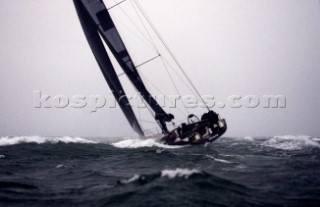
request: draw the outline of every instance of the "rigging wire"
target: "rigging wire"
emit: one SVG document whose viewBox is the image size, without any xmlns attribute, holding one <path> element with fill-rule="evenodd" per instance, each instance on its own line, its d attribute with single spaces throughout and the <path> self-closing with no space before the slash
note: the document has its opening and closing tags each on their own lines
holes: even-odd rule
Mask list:
<svg viewBox="0 0 320 207">
<path fill-rule="evenodd" d="M 119 6 L 120 9 L 125 16 L 135 27 L 140 34 L 142 36 L 140 36 L 129 28 L 126 24 L 122 24 L 127 30 L 136 36 L 140 39 L 148 46 L 157 53 L 157 56 L 147 61 L 136 67 L 139 67 L 157 58 L 157 57 L 161 57 L 162 63 L 172 82 L 176 91 L 180 96 L 181 97 L 180 91 L 179 91 L 177 86 L 173 79 L 172 75 L 169 71 L 164 59 L 161 55 L 155 43 L 152 38 L 150 33 L 146 27 L 138 11 L 138 8 L 140 12 L 149 23 L 152 29 L 153 27 L 143 13 L 135 1 L 136 7 L 134 5 L 132 1 L 131 0 L 131 4 L 139 19 L 144 29 L 148 36 L 149 37 L 146 36 L 138 26 L 129 16 L 124 10 L 120 4 L 121 4 L 127 0 L 123 0 L 119 2 L 115 0 L 113 0 L 116 4 L 107 9 L 109 10 L 117 6 Z M 140 98 L 144 103 L 145 105 L 152 117 L 154 117 L 154 113 L 153 111 L 143 98 L 140 93 L 138 93 Z M 154 31 L 167 49 L 169 53 L 173 56 L 171 52 L 167 47 L 167 46 L 156 32 L 157 31 Z M 184 102 L 182 100 L 182 103 L 187 113 L 188 115 L 189 113 L 187 107 L 186 107 Z M 138 106 L 138 112 L 139 120 L 142 121 L 141 118 L 140 109 Z M 170 102 L 171 102 L 168 98 L 167 96 L 163 96 Z M 161 127 L 158 122 L 153 124 L 157 124 Z M 185 115 L 180 109 L 179 112 L 180 112 Z M 175 69 L 174 72 L 176 73 Z M 154 122 L 149 122 L 152 123 Z"/>
<path fill-rule="evenodd" d="M 183 78 L 176 70 L 169 62 L 169 61 L 164 58 L 163 57 L 164 62 L 169 66 L 176 75 L 182 82 L 192 93 L 196 95 L 190 85 L 185 83 L 185 80 Z"/>
<path fill-rule="evenodd" d="M 150 33 L 147 29 L 136 7 L 137 5 L 135 7 L 132 1 L 130 1 L 133 8 L 139 20 L 143 27 L 149 38 L 148 40 L 151 42 L 156 52 L 159 54 L 159 52 L 158 48 L 157 48 L 155 43 L 152 38 Z"/>
<path fill-rule="evenodd" d="M 158 54 L 158 55 L 146 61 L 135 66 L 137 68 L 138 68 L 156 59 L 162 56 L 160 55 L 162 54 Z"/>
<path fill-rule="evenodd" d="M 165 68 L 165 69 L 167 72 L 175 88 L 175 89 L 181 98 L 181 94 L 174 80 L 173 79 L 173 78 L 170 73 L 167 66 L 166 65 L 162 57 L 161 58 L 162 62 Z M 182 104 L 183 104 L 184 108 L 185 109 L 187 114 L 189 115 L 190 114 L 184 102 L 182 101 L 184 100 L 181 100 Z"/>
<path fill-rule="evenodd" d="M 181 98 L 181 94 L 179 90 L 168 69 L 164 62 L 163 58 L 160 53 L 157 47 L 156 46 L 155 42 L 154 42 L 150 33 L 146 27 L 136 7 L 138 7 L 138 5 L 134 6 L 133 2 L 131 1 L 130 1 L 139 19 L 141 24 L 143 25 L 144 29 L 146 32 L 148 36 L 150 41 L 153 45 L 156 51 L 161 58 L 163 66 L 164 66 L 165 70 L 170 78 L 176 91 L 179 95 Z M 189 114 L 190 114 L 184 102 L 182 101 L 181 101 L 188 115 Z M 140 9 L 141 14 L 143 15 L 141 11 Z"/>
<path fill-rule="evenodd" d="M 146 100 L 142 97 L 140 92 L 137 91 L 137 89 L 135 89 L 137 93 L 138 94 L 140 99 L 144 104 L 148 110 L 149 114 L 150 112 L 151 117 L 153 117 L 154 119 L 155 115 L 153 111 L 150 107 L 146 102 Z M 157 121 L 156 124 L 158 124 L 161 129 L 161 126 L 160 125 Z M 139 110 L 139 105 L 138 108 Z"/>
<path fill-rule="evenodd" d="M 159 93 L 164 94 L 162 91 L 149 80 L 142 74 L 140 75 L 144 78 L 142 79 L 145 79 L 149 85 L 156 89 Z M 183 116 L 188 116 L 188 114 L 185 114 L 179 107 L 178 110 Z M 174 105 L 171 101 L 167 96 L 164 96 L 167 101 L 172 105 Z"/>
<path fill-rule="evenodd" d="M 160 57 L 162 55 L 157 55 L 157 56 L 150 59 L 140 64 L 135 66 L 136 70 L 137 69 L 142 66 Z M 119 78 L 120 76 L 125 75 L 125 72 L 123 72 L 119 74 L 118 75 Z"/>
<path fill-rule="evenodd" d="M 115 0 L 113 0 L 115 3 L 117 7 L 118 5 L 121 11 L 129 21 L 130 21 L 140 34 L 142 36 L 136 35 L 138 34 L 134 32 L 122 22 L 118 19 L 119 23 L 120 21 L 124 27 L 130 32 L 136 36 L 146 44 L 150 49 L 155 51 L 156 53 L 157 51 L 157 50 L 154 46 L 152 42 L 149 40 L 136 23 L 132 20 L 119 3 Z"/>
<path fill-rule="evenodd" d="M 114 8 L 115 7 L 116 7 L 126 1 L 127 0 L 123 0 L 119 2 L 116 2 L 116 4 L 106 9 L 109 10 L 110 10 Z"/>
<path fill-rule="evenodd" d="M 200 93 L 195 86 L 177 59 L 169 47 L 160 34 L 142 7 L 138 1 L 139 0 L 133 0 L 135 4 L 136 4 L 140 11 L 151 27 L 169 53 L 172 58 L 177 65 L 180 70 L 186 78 L 189 83 L 192 87 L 193 89 L 196 93 L 199 98 L 209 111 L 211 110 L 209 108 L 201 96 Z"/>
<path fill-rule="evenodd" d="M 108 9 L 111 9 L 118 6 L 122 12 L 126 17 L 135 27 L 141 36 L 134 32 L 124 24 L 123 25 L 127 30 L 136 36 L 141 40 L 147 45 L 151 47 L 149 48 L 153 50 L 159 55 L 145 62 L 149 62 L 158 57 L 161 57 L 162 63 L 172 82 L 177 93 L 181 96 L 181 94 L 175 82 L 174 81 L 172 76 L 168 69 L 167 64 L 174 72 L 190 90 L 195 92 L 195 93 L 200 99 L 207 108 L 209 109 L 190 79 L 187 75 L 184 70 L 175 57 L 165 41 L 152 23 L 139 3 L 133 0 L 136 6 L 130 1 L 135 12 L 145 31 L 148 35 L 145 35 L 135 22 L 129 16 L 123 9 L 120 4 L 126 1 L 126 0 L 119 2 L 113 0 L 116 4 Z M 155 43 L 152 38 L 150 33 L 146 27 L 137 9 L 138 8 L 140 12 L 149 24 L 151 28 L 158 37 L 161 42 L 168 52 L 191 86 L 191 87 L 183 81 L 183 79 L 180 75 L 174 68 L 160 53 Z M 140 92 L 139 94 L 141 99 L 145 104 L 151 115 L 154 116 L 153 112 L 143 98 L 142 98 Z M 161 92 L 162 91 L 158 88 L 150 81 L 144 77 L 154 88 Z M 181 101 L 188 115 L 189 112 L 183 101 Z M 187 115 L 180 110 L 178 111 L 184 115 Z M 165 98 L 172 104 L 166 95 Z"/>
<path fill-rule="evenodd" d="M 158 51 L 156 49 L 150 41 L 146 36 L 141 30 L 138 26 L 129 16 L 124 10 L 121 6 L 120 4 L 125 1 L 117 2 L 116 0 L 112 0 L 115 2 L 114 8 L 115 6 L 119 6 L 120 9 L 127 19 L 133 24 L 140 34 L 144 39 L 141 39 L 141 36 L 138 35 L 130 29 L 124 24 L 122 24 L 127 30 L 136 36 L 139 37 L 140 40 L 144 40 L 142 41 L 151 48 L 150 49 Z M 139 92 L 138 92 L 136 88 L 134 86 L 135 91 L 138 93 L 140 98 L 148 110 L 148 111 L 153 119 L 155 116 L 153 111 L 150 107 L 146 102 Z M 155 123 L 159 125 L 160 129 L 161 127 L 159 124 L 160 123 Z M 145 40 L 149 43 L 147 44 L 146 44 Z M 158 55 L 160 55 L 159 52 Z M 121 73 L 120 76 L 122 75 Z"/>
</svg>

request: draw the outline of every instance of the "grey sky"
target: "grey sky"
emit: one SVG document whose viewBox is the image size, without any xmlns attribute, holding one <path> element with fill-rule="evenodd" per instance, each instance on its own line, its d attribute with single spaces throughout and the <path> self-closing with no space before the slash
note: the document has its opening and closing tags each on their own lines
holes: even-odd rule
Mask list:
<svg viewBox="0 0 320 207">
<path fill-rule="evenodd" d="M 318 0 L 196 0 L 139 0 L 200 91 L 204 94 L 214 94 L 218 100 L 224 100 L 231 95 L 285 95 L 287 99 L 287 109 L 226 109 L 216 109 L 227 120 L 229 127 L 228 136 L 243 136 L 248 135 L 257 136 L 287 134 L 303 134 L 320 136 L 320 130 L 318 126 L 320 122 L 319 72 L 320 66 L 320 6 Z M 48 95 L 64 95 L 69 96 L 81 94 L 86 95 L 94 94 L 107 95 L 107 86 L 86 42 L 71 0 L 0 0 L 0 23 L 2 27 L 0 35 L 0 97 L 0 136 L 13 135 L 42 135 L 53 136 L 60 135 L 83 136 L 136 136 L 127 123 L 120 109 L 103 109 L 91 114 L 86 110 L 41 109 L 35 109 L 33 102 L 34 91 L 39 90 Z"/>
</svg>

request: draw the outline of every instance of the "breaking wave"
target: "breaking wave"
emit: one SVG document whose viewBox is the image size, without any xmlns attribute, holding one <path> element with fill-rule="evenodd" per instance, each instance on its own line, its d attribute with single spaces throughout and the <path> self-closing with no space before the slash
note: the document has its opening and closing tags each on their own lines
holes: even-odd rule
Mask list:
<svg viewBox="0 0 320 207">
<path fill-rule="evenodd" d="M 155 147 L 160 148 L 156 153 L 162 153 L 161 149 L 174 149 L 184 148 L 184 146 L 171 146 L 160 143 L 155 139 L 151 138 L 147 139 L 130 138 L 126 137 L 118 138 L 101 138 L 101 140 L 93 139 L 94 140 L 78 137 L 72 137 L 68 136 L 58 137 L 25 136 L 7 136 L 3 137 L 0 137 L 0 146 L 6 146 L 27 143 L 33 143 L 40 144 L 49 143 L 53 144 L 60 143 L 70 143 L 91 144 L 95 144 L 99 143 L 103 144 L 107 144 L 117 148 L 127 149 L 150 148 Z M 303 135 L 296 136 L 292 135 L 284 135 L 286 136 L 260 137 L 228 137 L 227 140 L 235 140 L 234 144 L 238 145 L 245 142 L 255 145 L 259 145 L 276 149 L 285 150 L 300 150 L 306 148 L 320 148 L 320 138 Z M 229 161 L 207 156 L 209 158 L 213 159 L 218 162 L 230 163 Z"/>
<path fill-rule="evenodd" d="M 306 148 L 320 148 L 320 139 L 319 137 L 315 137 L 304 135 L 282 135 L 284 136 L 263 137 L 253 137 L 249 136 L 241 137 L 225 137 L 224 140 L 229 139 L 229 140 L 233 140 L 237 141 L 231 144 L 232 146 L 237 145 L 244 142 L 249 142 L 254 145 L 259 145 L 276 149 L 285 150 L 300 150 Z"/>
<path fill-rule="evenodd" d="M 6 146 L 19 144 L 26 143 L 34 143 L 38 144 L 51 143 L 53 144 L 58 143 L 77 143 L 90 144 L 94 144 L 98 142 L 78 137 L 70 137 L 66 136 L 62 137 L 50 137 L 30 136 L 18 136 L 10 137 L 6 136 L 8 137 L 0 137 L 0 146 Z"/>
<path fill-rule="evenodd" d="M 161 173 L 161 177 L 169 177 L 167 178 L 172 179 L 178 177 L 182 177 L 186 179 L 187 179 L 192 175 L 197 174 L 201 174 L 201 171 L 199 171 L 195 169 L 186 169 L 178 168 L 174 170 L 163 170 Z"/>
<path fill-rule="evenodd" d="M 204 173 L 196 169 L 192 169 L 176 168 L 178 169 L 171 170 L 169 169 L 163 170 L 159 173 L 147 175 L 140 175 L 136 174 L 130 178 L 123 180 L 122 179 L 119 183 L 123 184 L 127 184 L 135 182 L 148 182 L 153 180 L 157 178 L 170 178 L 168 179 L 181 178 L 188 179 L 190 176 L 198 174 L 204 174 Z"/>
<path fill-rule="evenodd" d="M 160 143 L 155 140 L 156 139 L 149 139 L 128 139 L 116 142 L 111 144 L 113 146 L 119 148 L 128 148 L 133 149 L 149 147 L 155 147 L 171 149 L 182 148 L 181 146 L 171 146 Z"/>
<path fill-rule="evenodd" d="M 136 174 L 130 178 L 125 180 L 121 180 L 120 183 L 124 184 L 128 184 L 136 181 L 140 179 L 141 177 L 142 176 Z"/>
<path fill-rule="evenodd" d="M 320 148 L 319 138 L 312 137 L 304 135 L 296 136 L 290 135 L 286 135 L 284 136 L 275 136 L 263 142 L 262 145 L 278 149 L 287 150 L 300 150 L 306 147 L 313 147 Z"/>
</svg>

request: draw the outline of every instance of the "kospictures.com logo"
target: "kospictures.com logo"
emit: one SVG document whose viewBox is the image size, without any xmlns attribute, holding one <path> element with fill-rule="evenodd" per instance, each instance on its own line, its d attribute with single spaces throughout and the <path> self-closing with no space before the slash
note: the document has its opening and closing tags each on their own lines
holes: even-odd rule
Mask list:
<svg viewBox="0 0 320 207">
<path fill-rule="evenodd" d="M 168 95 L 158 94 L 151 97 L 158 102 L 161 107 L 166 108 L 176 108 L 178 104 L 177 103 L 181 101 L 186 108 L 195 108 L 200 107 L 207 108 L 229 108 L 233 109 L 246 108 L 252 109 L 261 108 L 286 108 L 287 100 L 284 95 L 263 95 L 259 96 L 253 95 L 230 95 L 223 101 L 217 101 L 213 95 L 205 95 L 201 96 L 201 99 L 194 95 Z M 102 108 L 115 108 L 119 106 L 116 99 L 114 97 L 111 91 L 107 96 L 97 95 L 75 95 L 71 96 L 59 95 L 48 95 L 44 94 L 40 91 L 34 91 L 34 107 L 40 109 L 48 109 L 55 108 L 62 109 L 67 108 L 82 109 L 86 109 L 90 112 L 96 112 Z M 143 108 L 147 107 L 140 93 L 130 96 L 123 96 L 119 99 L 128 99 L 131 107 Z"/>
</svg>

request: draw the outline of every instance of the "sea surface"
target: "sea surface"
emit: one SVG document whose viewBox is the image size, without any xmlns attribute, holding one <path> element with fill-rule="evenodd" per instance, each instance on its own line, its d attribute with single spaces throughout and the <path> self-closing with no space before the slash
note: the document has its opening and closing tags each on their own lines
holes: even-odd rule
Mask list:
<svg viewBox="0 0 320 207">
<path fill-rule="evenodd" d="M 320 138 L 307 136 L 295 136 L 288 135 L 261 138 L 249 137 L 224 137 L 211 144 L 197 146 L 175 147 L 160 144 L 152 139 L 143 140 L 128 138 L 102 138 L 98 139 L 74 137 L 0 137 L 0 206 L 98 206 L 201 206 L 307 206 L 320 206 Z"/>
</svg>

